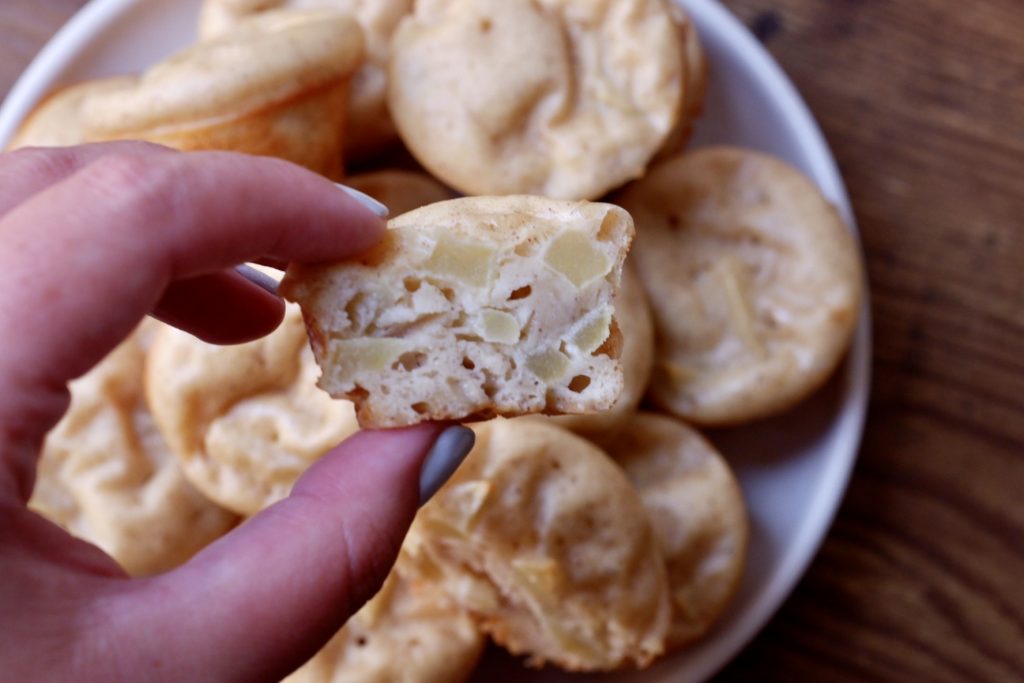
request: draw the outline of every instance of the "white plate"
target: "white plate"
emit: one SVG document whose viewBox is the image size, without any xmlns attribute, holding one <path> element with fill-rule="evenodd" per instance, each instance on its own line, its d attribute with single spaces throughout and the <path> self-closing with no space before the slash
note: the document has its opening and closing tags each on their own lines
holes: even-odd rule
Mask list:
<svg viewBox="0 0 1024 683">
<path fill-rule="evenodd" d="M 684 652 L 667 658 L 645 672 L 616 674 L 601 680 L 678 683 L 704 680 L 727 662 L 763 626 L 795 586 L 819 546 L 843 494 L 859 446 L 868 394 L 870 349 L 868 308 L 865 304 L 850 356 L 830 384 L 802 406 L 782 417 L 748 427 L 711 435 L 736 469 L 749 504 L 753 529 L 748 571 L 741 589 L 728 614 L 708 638 Z M 806 172 L 838 207 L 851 229 L 855 229 L 847 196 L 829 149 L 807 108 L 780 68 L 737 20 L 714 0 L 679 0 L 697 24 L 711 64 L 709 90 L 704 115 L 697 130 L 695 144 L 732 143 L 771 152 Z M 198 0 L 93 0 L 53 38 L 19 80 L 0 110 L 0 149 L 5 145 L 26 113 L 54 86 L 100 76 L 136 72 L 194 40 Z M 486 679 L 524 680 L 523 672 L 491 662 Z M 538 680 L 585 679 L 547 670 L 529 677 Z"/>
</svg>

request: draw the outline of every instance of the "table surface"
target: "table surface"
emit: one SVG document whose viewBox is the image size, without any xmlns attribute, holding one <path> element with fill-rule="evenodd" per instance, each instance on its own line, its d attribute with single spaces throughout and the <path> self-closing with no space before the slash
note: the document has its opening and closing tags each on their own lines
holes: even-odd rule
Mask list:
<svg viewBox="0 0 1024 683">
<path fill-rule="evenodd" d="M 848 185 L 865 246 L 875 325 L 874 385 L 865 441 L 850 487 L 835 524 L 809 572 L 777 616 L 717 680 L 726 681 L 1016 681 L 1024 679 L 1024 233 L 1024 1 L 1012 0 L 885 2 L 793 0 L 725 0 L 788 71 L 819 120 Z M 84 0 L 5 0 L 0 5 L 0 98 L 52 33 L 82 4 Z"/>
</svg>

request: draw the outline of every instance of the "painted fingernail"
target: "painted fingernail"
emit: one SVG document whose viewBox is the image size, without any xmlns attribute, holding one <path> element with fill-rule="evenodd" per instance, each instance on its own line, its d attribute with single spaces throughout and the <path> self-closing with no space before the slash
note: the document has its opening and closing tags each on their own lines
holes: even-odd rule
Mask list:
<svg viewBox="0 0 1024 683">
<path fill-rule="evenodd" d="M 248 265 L 244 265 L 235 266 L 235 271 L 251 283 L 256 285 L 275 296 L 279 296 L 278 289 L 279 281 L 271 276 Z"/>
<path fill-rule="evenodd" d="M 435 442 L 422 465 L 419 486 L 421 506 L 431 499 L 456 470 L 473 447 L 475 440 L 474 431 L 462 426 L 450 426 L 441 433 Z"/>
<path fill-rule="evenodd" d="M 366 194 L 355 189 L 342 184 L 336 183 L 336 186 L 365 207 L 381 218 L 387 218 L 389 214 L 389 210 L 387 206 Z"/>
</svg>

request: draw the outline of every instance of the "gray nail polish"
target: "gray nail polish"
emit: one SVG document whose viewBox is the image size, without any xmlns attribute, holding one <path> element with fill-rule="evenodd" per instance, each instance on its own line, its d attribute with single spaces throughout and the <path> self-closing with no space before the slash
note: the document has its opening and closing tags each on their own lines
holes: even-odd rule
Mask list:
<svg viewBox="0 0 1024 683">
<path fill-rule="evenodd" d="M 273 295 L 278 296 L 278 288 L 279 282 L 275 278 L 256 269 L 248 265 L 243 265 L 235 266 L 235 271 L 251 283 L 256 285 Z"/>
<path fill-rule="evenodd" d="M 334 184 L 351 197 L 356 200 L 380 218 L 387 218 L 389 214 L 389 209 L 382 203 L 362 192 L 342 184 L 336 183 Z"/>
<path fill-rule="evenodd" d="M 456 425 L 448 427 L 439 435 L 423 463 L 420 476 L 419 488 L 420 494 L 420 505 L 425 504 L 452 475 L 473 447 L 475 440 L 475 432 L 465 427 Z"/>
</svg>

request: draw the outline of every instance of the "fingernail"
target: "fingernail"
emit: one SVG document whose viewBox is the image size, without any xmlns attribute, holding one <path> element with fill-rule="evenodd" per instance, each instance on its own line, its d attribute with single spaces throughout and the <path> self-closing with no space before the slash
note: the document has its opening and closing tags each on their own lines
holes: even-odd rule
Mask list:
<svg viewBox="0 0 1024 683">
<path fill-rule="evenodd" d="M 439 435 L 422 465 L 419 486 L 421 506 L 431 499 L 456 470 L 473 447 L 475 440 L 474 431 L 462 426 L 450 426 Z"/>
<path fill-rule="evenodd" d="M 243 265 L 235 266 L 235 271 L 251 283 L 256 285 L 275 296 L 279 296 L 278 289 L 279 282 L 275 278 L 256 269 L 248 265 Z"/>
<path fill-rule="evenodd" d="M 355 189 L 342 184 L 336 183 L 336 186 L 342 190 L 351 197 L 356 200 L 380 218 L 387 218 L 389 214 L 389 210 L 387 206 L 366 194 Z"/>
</svg>

